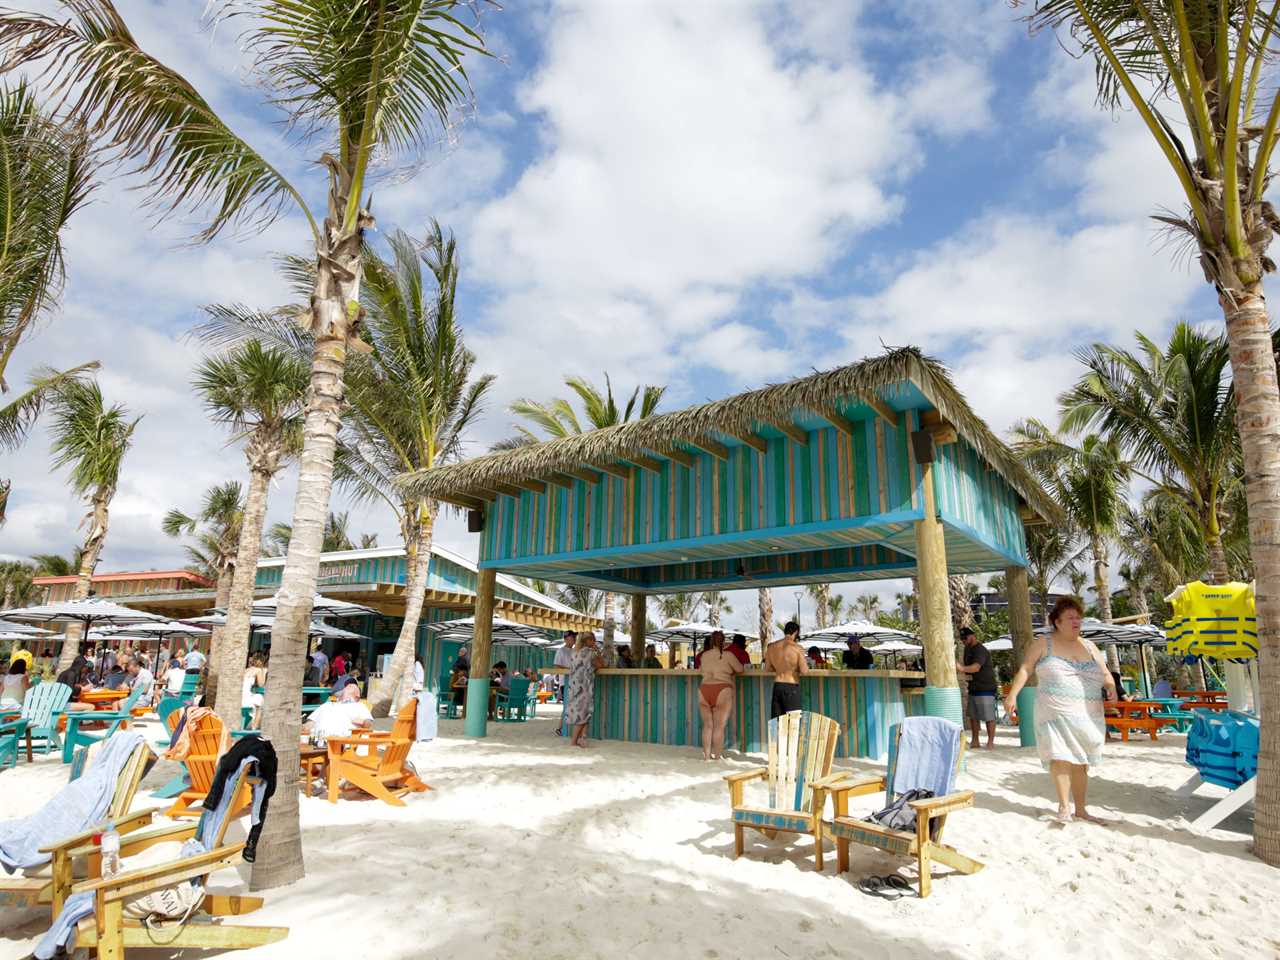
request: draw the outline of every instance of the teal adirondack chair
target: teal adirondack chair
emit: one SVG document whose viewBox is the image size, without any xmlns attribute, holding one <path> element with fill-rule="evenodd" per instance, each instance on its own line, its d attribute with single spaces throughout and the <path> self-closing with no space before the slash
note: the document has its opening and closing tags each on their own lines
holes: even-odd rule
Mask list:
<svg viewBox="0 0 1280 960">
<path fill-rule="evenodd" d="M 0 724 L 0 769 L 10 766 L 16 767 L 19 755 L 25 736 L 27 725 L 25 720 L 19 719 Z"/>
<path fill-rule="evenodd" d="M 58 721 L 73 693 L 72 688 L 63 683 L 43 683 L 29 689 L 25 695 L 21 716 L 31 733 L 34 749 L 39 749 L 44 755 L 52 749 L 60 749 L 62 745 L 57 729 Z"/>
<path fill-rule="evenodd" d="M 500 720 L 522 722 L 528 719 L 528 706 L 530 681 L 526 678 L 515 678 L 510 681 L 509 690 L 499 690 L 496 696 L 495 707 L 497 715 Z"/>
<path fill-rule="evenodd" d="M 143 694 L 141 687 L 135 687 L 115 711 L 93 711 L 71 712 L 67 714 L 67 722 L 63 746 L 63 763 L 71 763 L 76 748 L 105 740 L 131 718 L 131 711 Z M 108 724 L 106 730 L 89 732 L 81 729 L 81 725 L 87 722 L 104 722 Z"/>
</svg>

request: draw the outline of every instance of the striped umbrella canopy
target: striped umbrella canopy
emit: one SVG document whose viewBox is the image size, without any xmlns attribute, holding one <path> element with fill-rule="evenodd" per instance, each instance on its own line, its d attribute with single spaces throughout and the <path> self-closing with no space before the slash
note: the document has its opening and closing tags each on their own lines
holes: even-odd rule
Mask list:
<svg viewBox="0 0 1280 960">
<path fill-rule="evenodd" d="M 377 611 L 372 608 L 358 604 L 329 598 L 316 594 L 313 599 L 312 618 L 336 618 L 366 615 L 376 615 Z M 278 602 L 278 594 L 271 597 L 255 601 L 252 608 L 252 614 L 270 617 L 274 617 Z"/>
<path fill-rule="evenodd" d="M 48 636 L 53 632 L 45 629 L 14 621 L 0 619 L 0 630 L 7 634 L 18 635 L 23 635 L 33 637 Z"/>
<path fill-rule="evenodd" d="M 164 621 L 162 616 L 126 607 L 102 598 L 88 598 L 80 601 L 62 601 L 4 611 L 6 618 L 42 623 L 80 623 L 88 630 L 92 625 L 127 624 Z"/>
<path fill-rule="evenodd" d="M 533 646 L 548 646 L 554 642 L 544 633 L 536 628 L 495 616 L 492 621 L 492 643 L 509 645 L 522 644 Z M 471 641 L 474 637 L 475 616 L 426 624 L 427 629 L 441 634 L 442 639 Z"/>
<path fill-rule="evenodd" d="M 915 635 L 905 631 L 883 626 L 864 620 L 854 620 L 809 633 L 800 641 L 807 646 L 816 641 L 836 641 L 836 646 L 843 647 L 849 639 L 858 639 L 865 645 L 869 643 L 896 641 L 911 642 L 917 639 Z"/>
<path fill-rule="evenodd" d="M 725 635 L 726 639 L 730 638 L 736 633 L 741 633 L 749 640 L 758 639 L 757 635 L 744 630 L 702 622 L 670 621 L 667 625 L 648 634 L 646 640 L 651 641 L 695 642 L 705 638 L 714 632 L 719 631 Z"/>
</svg>

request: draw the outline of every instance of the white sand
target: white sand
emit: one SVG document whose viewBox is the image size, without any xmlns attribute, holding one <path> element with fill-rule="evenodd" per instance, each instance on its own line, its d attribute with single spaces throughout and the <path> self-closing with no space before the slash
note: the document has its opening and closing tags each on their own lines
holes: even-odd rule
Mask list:
<svg viewBox="0 0 1280 960">
<path fill-rule="evenodd" d="M 234 956 L 403 959 L 425 957 L 652 958 L 967 957 L 1280 957 L 1280 874 L 1249 856 L 1246 815 L 1203 837 L 1187 831 L 1184 818 L 1206 809 L 1211 797 L 1182 799 L 1171 792 L 1188 774 L 1180 736 L 1111 745 L 1092 788 L 1096 812 L 1116 817 L 1117 824 L 1050 826 L 1036 818 L 1051 809 L 1050 786 L 1032 751 L 1017 750 L 1012 732 L 1003 732 L 998 750 L 972 755 L 961 786 L 979 791 L 978 808 L 952 816 L 946 839 L 988 867 L 972 878 L 936 872 L 932 897 L 889 902 L 860 893 L 850 879 L 895 870 L 914 877 L 913 863 L 854 847 L 852 873 L 836 876 L 832 856 L 823 875 L 812 870 L 811 844 L 751 839 L 746 857 L 735 861 L 723 773 L 753 765 L 749 757 L 708 766 L 695 750 L 604 742 L 580 752 L 552 734 L 553 720 L 543 717 L 526 724 L 493 724 L 485 741 L 464 739 L 460 721 L 442 721 L 440 740 L 415 747 L 412 759 L 436 791 L 412 796 L 404 809 L 375 802 L 302 800 L 308 876 L 290 888 L 267 892 L 267 905 L 244 922 L 289 925 L 292 932 L 285 942 Z M 0 817 L 29 813 L 65 781 L 65 768 L 53 758 L 0 773 Z M 45 925 L 0 912 L 0 960 L 26 956 Z M 165 782 L 176 767 L 164 763 L 147 778 L 149 787 Z M 228 870 L 213 885 L 232 887 L 238 878 Z M 169 956 L 170 951 L 138 951 L 139 958 Z"/>
</svg>

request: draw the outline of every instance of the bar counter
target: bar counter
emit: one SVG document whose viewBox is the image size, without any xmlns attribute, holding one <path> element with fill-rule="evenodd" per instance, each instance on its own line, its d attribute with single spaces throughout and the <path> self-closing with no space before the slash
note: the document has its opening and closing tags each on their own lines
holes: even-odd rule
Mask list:
<svg viewBox="0 0 1280 960">
<path fill-rule="evenodd" d="M 588 732 L 590 737 L 683 746 L 701 746 L 701 717 L 697 702 L 701 676 L 697 670 L 603 669 L 595 675 L 595 709 Z M 888 729 L 906 716 L 923 712 L 922 687 L 902 687 L 902 680 L 924 680 L 924 673 L 904 670 L 815 670 L 801 677 L 802 708 L 834 718 L 841 728 L 836 756 L 880 759 L 888 755 Z M 767 731 L 774 673 L 750 669 L 737 678 L 735 706 L 727 731 L 727 745 L 748 752 L 764 752 L 767 748 Z"/>
</svg>

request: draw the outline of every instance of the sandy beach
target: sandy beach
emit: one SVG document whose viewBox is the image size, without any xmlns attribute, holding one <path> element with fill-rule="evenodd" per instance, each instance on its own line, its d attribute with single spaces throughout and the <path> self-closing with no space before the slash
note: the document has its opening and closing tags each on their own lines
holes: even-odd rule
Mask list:
<svg viewBox="0 0 1280 960">
<path fill-rule="evenodd" d="M 1258 958 L 1280 956 L 1280 874 L 1248 855 L 1248 819 L 1240 816 L 1205 836 L 1190 833 L 1184 821 L 1210 804 L 1212 787 L 1189 801 L 1172 793 L 1188 774 L 1180 735 L 1111 745 L 1092 785 L 1096 810 L 1116 823 L 1051 825 L 1037 818 L 1051 809 L 1049 781 L 1031 750 L 1019 750 L 1012 730 L 1002 730 L 997 750 L 972 753 L 961 786 L 978 791 L 977 808 L 952 817 L 947 839 L 988 866 L 972 878 L 938 872 L 930 899 L 882 900 L 857 891 L 856 878 L 896 870 L 913 878 L 914 863 L 855 847 L 850 874 L 814 873 L 811 844 L 749 838 L 748 855 L 735 862 L 723 774 L 755 764 L 750 756 L 707 765 L 694 750 L 606 741 L 578 751 L 553 735 L 555 707 L 526 724 L 493 724 L 482 742 L 463 737 L 461 721 L 442 721 L 439 740 L 415 746 L 412 760 L 435 791 L 410 797 L 404 809 L 368 801 L 303 799 L 302 811 L 308 876 L 293 887 L 267 892 L 267 905 L 245 922 L 289 925 L 287 941 L 238 956 L 379 958 L 535 956 L 549 960 L 595 958 L 857 957 L 940 958 L 1115 956 Z M 0 817 L 11 818 L 35 809 L 65 781 L 66 768 L 53 756 L 0 773 Z M 44 916 L 0 914 L 0 960 L 26 956 L 47 924 Z M 177 766 L 161 762 L 145 782 L 152 788 L 168 780 Z M 227 870 L 210 886 L 234 888 L 240 879 Z M 157 959 L 172 951 L 139 951 Z"/>
</svg>

